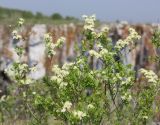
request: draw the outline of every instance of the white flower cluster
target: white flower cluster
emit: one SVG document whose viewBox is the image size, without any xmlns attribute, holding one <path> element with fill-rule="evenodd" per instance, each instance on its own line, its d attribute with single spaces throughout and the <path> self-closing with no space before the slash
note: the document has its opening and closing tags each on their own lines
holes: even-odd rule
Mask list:
<svg viewBox="0 0 160 125">
<path fill-rule="evenodd" d="M 18 25 L 22 26 L 24 23 L 24 19 L 23 18 L 19 18 L 18 23 Z"/>
<path fill-rule="evenodd" d="M 106 36 L 106 35 L 109 31 L 109 27 L 105 25 L 105 26 L 102 27 L 100 31 L 100 32 L 97 33 L 95 32 L 94 31 L 96 38 L 100 38 L 101 37 Z"/>
<path fill-rule="evenodd" d="M 1 95 L 0 102 L 4 102 L 6 98 L 6 95 L 3 95 L 2 97 Z"/>
<path fill-rule="evenodd" d="M 101 28 L 101 32 L 106 33 L 110 32 L 109 31 L 109 27 L 106 25 Z"/>
<path fill-rule="evenodd" d="M 6 68 L 5 71 L 9 76 L 15 78 L 13 77 L 21 75 L 27 72 L 28 70 L 28 65 L 26 64 L 20 64 L 19 62 L 15 63 L 17 64 L 17 66 L 11 65 Z"/>
<path fill-rule="evenodd" d="M 109 54 L 108 50 L 104 48 L 102 48 L 100 52 L 101 57 L 103 57 L 108 54 Z"/>
<path fill-rule="evenodd" d="M 69 70 L 70 67 L 74 66 L 74 63 L 64 63 L 62 67 L 63 70 Z"/>
<path fill-rule="evenodd" d="M 61 112 L 63 112 L 63 113 L 69 110 L 70 110 L 70 109 L 72 105 L 72 103 L 68 101 L 67 100 L 64 104 L 62 109 Z"/>
<path fill-rule="evenodd" d="M 86 117 L 86 113 L 83 112 L 78 110 L 79 111 L 74 111 L 73 114 L 75 117 L 81 120 L 82 120 L 83 117 Z"/>
<path fill-rule="evenodd" d="M 47 53 L 50 58 L 51 56 L 56 54 L 55 49 L 56 48 L 58 48 L 62 46 L 65 40 L 65 38 L 64 37 L 60 37 L 57 41 L 55 45 L 52 41 L 52 38 L 50 34 L 48 33 L 44 35 L 44 39 Z"/>
<path fill-rule="evenodd" d="M 132 77 L 128 77 L 123 80 L 121 79 L 122 80 L 121 84 L 124 85 L 130 84 L 132 80 Z"/>
<path fill-rule="evenodd" d="M 96 19 L 95 15 L 89 16 L 84 15 L 82 16 L 85 22 L 84 27 L 85 30 L 95 31 L 94 30 L 95 23 L 94 23 Z"/>
<path fill-rule="evenodd" d="M 60 89 L 65 87 L 69 84 L 66 82 L 61 82 L 59 86 Z"/>
<path fill-rule="evenodd" d="M 118 40 L 115 46 L 116 49 L 120 50 L 126 46 L 130 45 L 128 44 L 134 44 L 132 43 L 136 40 L 139 40 L 141 38 L 139 34 L 138 36 L 138 33 L 132 28 L 130 28 L 129 31 L 130 34 L 129 35 L 126 39 L 122 40 L 123 39 Z"/>
<path fill-rule="evenodd" d="M 27 64 L 23 63 L 25 64 L 22 64 L 18 62 L 17 62 L 15 67 L 14 63 L 13 65 L 11 65 L 5 69 L 5 71 L 8 75 L 8 76 L 12 78 L 12 79 L 17 81 L 17 77 L 24 77 L 24 76 L 26 77 L 22 79 L 18 79 L 18 82 L 21 84 L 31 84 L 33 82 L 33 78 L 32 80 L 27 74 L 33 69 L 31 68 L 29 68 Z"/>
<path fill-rule="evenodd" d="M 96 58 L 100 58 L 101 56 L 99 53 L 94 50 L 90 50 L 89 53 L 91 56 L 95 56 Z"/>
<path fill-rule="evenodd" d="M 23 37 L 22 36 L 18 34 L 17 30 L 13 30 L 12 35 L 13 39 L 18 40 L 19 40 Z"/>
<path fill-rule="evenodd" d="M 52 40 L 52 38 L 49 33 L 48 33 L 44 35 L 44 40 L 45 38 L 46 42 L 51 42 Z"/>
<path fill-rule="evenodd" d="M 69 73 L 69 71 L 62 69 L 59 68 L 58 65 L 55 65 L 53 68 L 54 73 L 59 77 L 62 78 L 68 75 Z"/>
<path fill-rule="evenodd" d="M 54 52 L 55 46 L 52 41 L 52 38 L 49 33 L 48 33 L 44 35 L 44 39 L 47 53 L 49 57 L 50 57 L 56 54 L 55 50 Z"/>
<path fill-rule="evenodd" d="M 140 68 L 140 71 L 143 75 L 144 73 L 145 78 L 147 79 L 149 83 L 157 83 L 158 77 L 152 70 L 147 70 L 142 68 L 141 70 Z"/>
<path fill-rule="evenodd" d="M 52 68 L 54 69 L 52 69 L 55 74 L 55 75 L 51 77 L 51 80 L 55 81 L 59 84 L 59 88 L 63 88 L 67 86 L 69 84 L 66 82 L 64 82 L 64 77 L 65 77 L 70 73 L 65 69 L 68 68 L 67 65 L 63 66 L 64 69 L 61 69 L 57 66 L 59 65 L 56 65 Z"/>
<path fill-rule="evenodd" d="M 65 41 L 67 39 L 64 37 L 60 37 L 57 41 L 55 45 L 57 47 L 61 47 Z"/>
<path fill-rule="evenodd" d="M 128 92 L 127 92 L 125 93 L 121 96 L 122 101 L 123 100 L 131 101 L 132 97 L 130 93 Z"/>
<path fill-rule="evenodd" d="M 89 109 L 93 109 L 94 108 L 93 104 L 90 104 L 86 107 Z"/>
<path fill-rule="evenodd" d="M 102 58 L 109 54 L 110 54 L 108 50 L 102 47 L 100 51 L 101 52 L 97 52 L 94 50 L 90 50 L 89 53 L 91 56 L 95 56 L 97 58 Z"/>
</svg>

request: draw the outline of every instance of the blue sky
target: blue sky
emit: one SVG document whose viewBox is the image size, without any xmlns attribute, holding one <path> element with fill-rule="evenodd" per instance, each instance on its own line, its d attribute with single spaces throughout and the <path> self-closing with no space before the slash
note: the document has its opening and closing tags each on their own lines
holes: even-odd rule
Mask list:
<svg viewBox="0 0 160 125">
<path fill-rule="evenodd" d="M 160 18 L 160 0 L 0 0 L 0 6 L 11 8 L 15 8 L 25 10 L 29 10 L 35 13 L 36 12 L 38 11 L 48 15 L 50 15 L 55 12 L 61 13 L 64 16 L 68 15 L 73 16 L 80 18 L 81 18 L 81 15 L 85 14 L 89 15 L 94 14 L 96 14 L 97 18 L 103 21 L 114 21 L 118 19 L 119 20 L 126 20 L 132 22 L 159 22 Z"/>
</svg>

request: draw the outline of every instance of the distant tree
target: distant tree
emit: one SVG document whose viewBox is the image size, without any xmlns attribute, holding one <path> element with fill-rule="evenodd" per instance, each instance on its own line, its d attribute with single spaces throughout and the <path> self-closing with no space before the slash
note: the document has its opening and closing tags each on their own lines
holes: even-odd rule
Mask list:
<svg viewBox="0 0 160 125">
<path fill-rule="evenodd" d="M 57 20 L 59 20 L 63 19 L 63 16 L 58 13 L 55 13 L 51 15 L 51 18 Z"/>
<path fill-rule="evenodd" d="M 44 16 L 41 12 L 37 12 L 36 14 L 36 18 L 39 19 L 44 17 Z"/>
<path fill-rule="evenodd" d="M 66 16 L 65 19 L 68 20 L 79 20 L 77 18 L 70 16 Z"/>
<path fill-rule="evenodd" d="M 22 13 L 22 17 L 25 18 L 33 18 L 34 16 L 32 12 L 25 11 L 23 12 Z"/>
</svg>

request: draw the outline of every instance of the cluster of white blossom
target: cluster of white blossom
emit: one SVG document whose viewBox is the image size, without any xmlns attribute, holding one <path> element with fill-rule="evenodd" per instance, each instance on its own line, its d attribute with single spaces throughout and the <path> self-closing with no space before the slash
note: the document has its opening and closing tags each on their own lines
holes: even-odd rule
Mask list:
<svg viewBox="0 0 160 125">
<path fill-rule="evenodd" d="M 63 70 L 69 70 L 69 68 L 74 66 L 74 63 L 70 62 L 72 63 L 64 63 L 62 67 Z"/>
<path fill-rule="evenodd" d="M 106 35 L 109 31 L 109 27 L 105 25 L 105 26 L 102 27 L 99 33 L 95 33 L 96 38 L 100 38 L 100 37 L 105 35 L 106 37 Z"/>
<path fill-rule="evenodd" d="M 69 73 L 69 71 L 59 68 L 58 65 L 55 65 L 53 68 L 53 70 L 56 75 L 57 76 L 61 78 L 62 78 L 68 75 Z"/>
<path fill-rule="evenodd" d="M 48 33 L 44 35 L 44 38 L 46 42 L 51 42 L 52 40 L 52 38 L 50 34 Z"/>
<path fill-rule="evenodd" d="M 144 73 L 145 78 L 147 79 L 149 83 L 157 83 L 158 77 L 152 70 L 147 70 L 142 68 L 141 70 L 140 68 L 140 71 L 143 75 Z"/>
<path fill-rule="evenodd" d="M 54 70 L 52 71 L 56 74 L 55 75 L 51 77 L 51 80 L 55 81 L 59 84 L 59 88 L 63 88 L 67 86 L 68 84 L 68 83 L 64 81 L 64 79 L 69 73 L 68 69 L 70 69 L 68 68 L 74 64 L 70 63 L 67 63 L 69 64 L 64 64 L 62 67 L 62 69 L 57 66 L 59 65 L 55 65 L 52 70 Z"/>
<path fill-rule="evenodd" d="M 64 37 L 60 37 L 57 41 L 55 45 L 57 47 L 61 47 L 65 41 L 67 39 Z"/>
<path fill-rule="evenodd" d="M 133 44 L 133 42 L 140 39 L 141 38 L 139 34 L 138 36 L 138 33 L 132 28 L 130 28 L 129 31 L 129 35 L 126 39 L 122 40 L 123 39 L 118 40 L 115 46 L 116 49 L 120 50 L 125 47 L 129 45 L 129 44 Z"/>
<path fill-rule="evenodd" d="M 121 96 L 122 101 L 123 100 L 131 101 L 132 97 L 130 93 L 128 92 L 127 92 L 125 93 Z"/>
<path fill-rule="evenodd" d="M 103 57 L 107 55 L 108 53 L 109 55 L 109 51 L 107 49 L 103 48 L 102 48 L 100 52 L 100 56 Z"/>
<path fill-rule="evenodd" d="M 66 82 L 61 82 L 59 86 L 60 89 L 65 87 L 69 84 Z"/>
<path fill-rule="evenodd" d="M 107 49 L 102 47 L 103 46 L 97 46 L 100 47 L 101 50 L 98 52 L 94 50 L 90 50 L 89 52 L 90 56 L 95 56 L 97 58 L 104 58 L 106 55 L 111 54 Z"/>
<path fill-rule="evenodd" d="M 108 33 L 109 31 L 109 27 L 106 25 L 102 27 L 101 30 L 102 33 Z"/>
<path fill-rule="evenodd" d="M 72 103 L 68 101 L 67 100 L 64 104 L 62 109 L 61 112 L 63 112 L 63 113 L 69 110 L 70 110 L 70 109 L 72 105 Z"/>
<path fill-rule="evenodd" d="M 14 64 L 9 66 L 5 69 L 5 72 L 12 78 L 14 78 L 16 76 L 21 75 L 25 72 L 27 72 L 28 66 L 27 64 L 20 64 L 20 63 L 18 60 L 16 63 L 17 66 L 14 66 Z"/>
<path fill-rule="evenodd" d="M 79 119 L 82 120 L 83 117 L 86 117 L 86 113 L 83 112 L 78 110 L 79 111 L 73 111 L 74 118 L 75 117 Z"/>
<path fill-rule="evenodd" d="M 93 109 L 94 108 L 93 104 L 90 104 L 86 107 L 89 109 Z"/>
<path fill-rule="evenodd" d="M 13 30 L 12 33 L 12 35 L 13 39 L 18 40 L 19 40 L 23 37 L 22 36 L 18 34 L 17 30 Z"/>
<path fill-rule="evenodd" d="M 90 50 L 89 53 L 91 56 L 95 56 L 96 58 L 100 58 L 101 56 L 99 53 L 94 50 Z"/>
<path fill-rule="evenodd" d="M 56 54 L 55 50 L 53 49 L 55 49 L 55 45 L 53 44 L 51 35 L 48 33 L 44 35 L 44 39 L 47 53 L 47 54 L 50 58 L 51 56 Z"/>
<path fill-rule="evenodd" d="M 5 71 L 8 75 L 10 77 L 14 80 L 18 80 L 15 78 L 20 77 L 24 77 L 25 75 L 25 78 L 21 79 L 20 78 L 18 82 L 21 84 L 31 84 L 33 81 L 27 74 L 33 69 L 28 67 L 30 66 L 26 65 L 28 64 L 23 63 L 21 64 L 20 62 L 16 62 L 15 66 L 14 64 L 13 64 L 9 66 L 5 69 Z"/>
<path fill-rule="evenodd" d="M 85 22 L 84 27 L 85 30 L 95 31 L 94 30 L 95 23 L 94 23 L 96 19 L 95 15 L 90 16 L 84 15 L 82 16 Z"/>
<path fill-rule="evenodd" d="M 19 18 L 18 23 L 19 26 L 22 26 L 24 23 L 24 19 L 23 18 Z"/>
<path fill-rule="evenodd" d="M 52 42 L 52 38 L 50 34 L 48 33 L 44 35 L 44 39 L 47 53 L 49 57 L 50 57 L 56 54 L 55 49 L 56 48 L 58 48 L 62 46 L 65 40 L 65 38 L 64 37 L 60 37 L 55 44 Z"/>
<path fill-rule="evenodd" d="M 2 95 L 4 96 L 1 96 L 0 101 L 0 103 L 5 101 L 6 97 L 6 95 Z"/>
<path fill-rule="evenodd" d="M 132 77 L 128 77 L 123 80 L 121 79 L 122 80 L 121 84 L 124 85 L 130 84 L 132 80 Z"/>
</svg>

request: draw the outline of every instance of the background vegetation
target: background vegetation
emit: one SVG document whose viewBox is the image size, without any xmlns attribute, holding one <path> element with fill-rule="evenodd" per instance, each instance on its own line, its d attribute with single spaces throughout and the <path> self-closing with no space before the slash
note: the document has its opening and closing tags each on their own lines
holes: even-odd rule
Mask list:
<svg viewBox="0 0 160 125">
<path fill-rule="evenodd" d="M 21 17 L 25 19 L 27 24 L 43 24 L 41 23 L 48 24 L 64 24 L 72 22 L 75 23 L 80 20 L 74 17 L 70 16 L 63 17 L 61 14 L 57 13 L 53 13 L 52 15 L 48 16 L 43 14 L 39 12 L 38 12 L 34 14 L 32 12 L 28 11 L 19 10 L 15 9 L 9 9 L 1 7 L 0 8 L 0 24 L 15 24 L 17 20 L 17 19 Z"/>
</svg>

